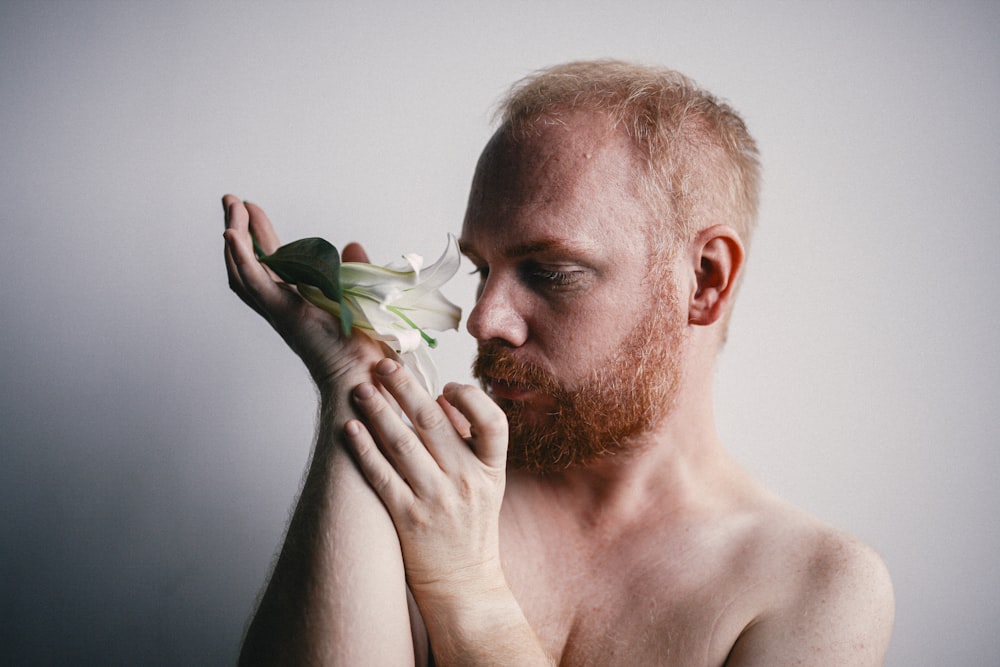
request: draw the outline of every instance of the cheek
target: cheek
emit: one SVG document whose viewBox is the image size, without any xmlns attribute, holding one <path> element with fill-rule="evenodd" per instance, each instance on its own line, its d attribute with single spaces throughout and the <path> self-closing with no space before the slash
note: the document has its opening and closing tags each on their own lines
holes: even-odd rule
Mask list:
<svg viewBox="0 0 1000 667">
<path fill-rule="evenodd" d="M 563 313 L 550 313 L 548 317 L 541 318 L 533 330 L 536 342 L 553 372 L 559 377 L 571 384 L 575 380 L 590 376 L 597 366 L 618 348 L 635 325 L 637 314 L 623 314 L 609 306 L 601 309 L 579 307 Z"/>
<path fill-rule="evenodd" d="M 606 332 L 598 331 L 594 325 L 601 320 L 578 311 L 566 313 L 548 311 L 540 314 L 528 325 L 536 351 L 542 358 L 549 371 L 564 379 L 576 377 L 578 369 L 588 369 L 599 346 L 596 341 L 604 336 Z"/>
<path fill-rule="evenodd" d="M 550 366 L 551 371 L 568 380 L 583 378 L 591 374 L 597 366 L 620 348 L 637 324 L 650 318 L 653 309 L 667 304 L 657 304 L 652 294 L 662 290 L 650 284 L 648 272 L 637 268 L 626 275 L 619 275 L 612 285 L 607 283 L 585 295 L 561 303 L 538 299 L 531 303 L 528 326 L 538 349 Z"/>
</svg>

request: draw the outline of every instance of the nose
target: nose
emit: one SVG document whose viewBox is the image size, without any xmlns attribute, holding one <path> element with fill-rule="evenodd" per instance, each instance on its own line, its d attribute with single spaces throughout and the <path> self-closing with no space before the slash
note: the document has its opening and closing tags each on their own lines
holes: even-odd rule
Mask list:
<svg viewBox="0 0 1000 667">
<path fill-rule="evenodd" d="M 523 345 L 527 338 L 528 330 L 527 323 L 517 307 L 514 294 L 504 286 L 502 281 L 490 274 L 486 279 L 479 294 L 475 305 L 469 315 L 466 325 L 468 332 L 480 342 L 499 341 L 509 346 L 516 347 Z"/>
</svg>

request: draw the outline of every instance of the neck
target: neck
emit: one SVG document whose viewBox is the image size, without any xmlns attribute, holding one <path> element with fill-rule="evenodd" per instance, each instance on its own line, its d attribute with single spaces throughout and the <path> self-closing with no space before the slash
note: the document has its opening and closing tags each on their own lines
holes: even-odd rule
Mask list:
<svg viewBox="0 0 1000 667">
<path fill-rule="evenodd" d="M 723 448 L 716 433 L 712 405 L 711 372 L 705 372 L 704 366 L 699 373 L 684 373 L 677 399 L 657 425 L 633 440 L 628 450 L 587 465 L 543 474 L 516 472 L 510 475 L 509 485 L 533 487 L 546 496 L 543 505 L 572 513 L 583 528 L 590 529 L 600 526 L 627 526 L 653 510 L 660 515 L 682 510 L 717 494 L 709 492 L 709 488 L 724 487 L 723 480 L 734 475 L 735 465 Z"/>
</svg>

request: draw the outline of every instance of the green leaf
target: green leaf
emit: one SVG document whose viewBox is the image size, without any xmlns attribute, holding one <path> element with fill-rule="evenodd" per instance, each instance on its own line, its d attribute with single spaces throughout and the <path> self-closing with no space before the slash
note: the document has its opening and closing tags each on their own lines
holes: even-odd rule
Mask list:
<svg viewBox="0 0 1000 667">
<path fill-rule="evenodd" d="M 298 240 L 280 247 L 273 253 L 269 255 L 258 254 L 259 260 L 273 270 L 280 277 L 288 283 L 312 285 L 318 289 L 328 298 L 334 301 L 341 302 L 341 293 L 339 273 L 340 259 L 338 249 L 324 239 L 315 237 Z"/>
<path fill-rule="evenodd" d="M 343 333 L 350 336 L 354 319 L 354 313 L 348 306 L 344 298 L 341 298 L 339 302 L 340 306 L 340 312 L 339 317 L 341 321 Z"/>
</svg>

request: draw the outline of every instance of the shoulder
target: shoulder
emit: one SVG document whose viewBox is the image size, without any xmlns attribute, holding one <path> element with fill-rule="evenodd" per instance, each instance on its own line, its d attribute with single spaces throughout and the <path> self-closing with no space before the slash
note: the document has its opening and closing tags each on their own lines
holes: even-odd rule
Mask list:
<svg viewBox="0 0 1000 667">
<path fill-rule="evenodd" d="M 772 665 L 791 664 L 814 665 L 882 665 L 885 656 L 894 619 L 894 595 L 890 576 L 884 562 L 875 551 L 858 539 L 791 509 L 780 509 L 775 514 L 783 517 L 762 532 L 770 537 L 769 545 L 760 549 L 770 563 L 762 573 L 774 583 L 766 603 L 737 641 L 728 665 Z"/>
<path fill-rule="evenodd" d="M 836 640 L 836 628 L 844 628 L 845 636 L 860 639 L 871 634 L 873 639 L 883 634 L 887 642 L 894 615 L 894 596 L 890 575 L 881 557 L 866 544 L 854 537 L 827 527 L 819 527 L 813 540 L 804 546 L 800 569 L 792 579 L 794 583 L 782 612 L 789 618 L 801 618 L 808 615 L 828 622 L 830 626 L 827 630 L 814 624 L 812 631 Z"/>
</svg>

